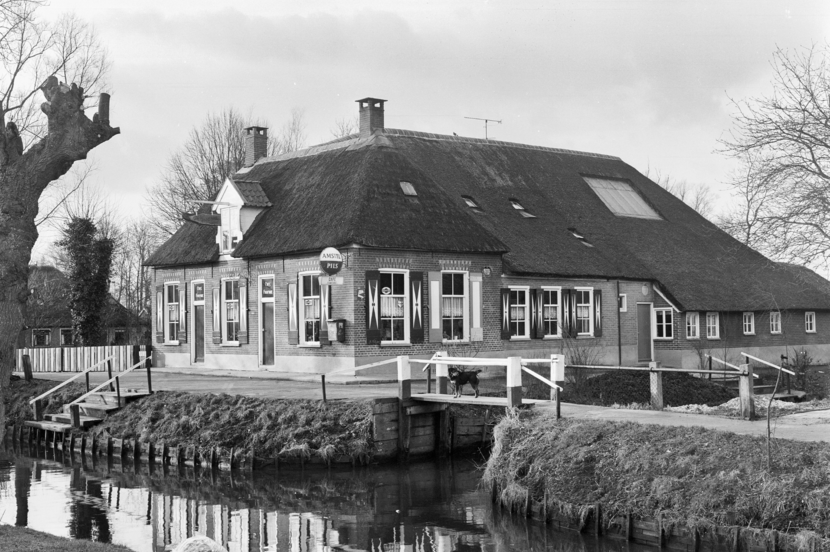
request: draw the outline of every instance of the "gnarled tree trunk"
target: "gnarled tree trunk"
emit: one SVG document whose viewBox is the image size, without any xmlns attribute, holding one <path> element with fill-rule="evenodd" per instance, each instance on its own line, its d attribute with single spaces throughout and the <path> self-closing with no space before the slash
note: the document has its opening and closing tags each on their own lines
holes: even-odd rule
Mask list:
<svg viewBox="0 0 830 552">
<path fill-rule="evenodd" d="M 2 247 L 0 254 L 0 440 L 5 428 L 5 398 L 14 364 L 14 350 L 20 331 L 24 328 L 26 300 L 28 296 L 28 267 L 32 249 L 38 236 L 35 220 L 40 196 L 49 184 L 66 173 L 75 161 L 85 159 L 89 151 L 119 133 L 120 129 L 111 127 L 109 121 L 109 95 L 101 94 L 98 113 L 90 120 L 83 112 L 84 89 L 60 83 L 53 75 L 40 87 L 47 100 L 40 106 L 48 121 L 48 134 L 24 153 L 21 142 L 13 123 L 9 123 L 5 131 L 0 133 L 0 243 Z"/>
</svg>

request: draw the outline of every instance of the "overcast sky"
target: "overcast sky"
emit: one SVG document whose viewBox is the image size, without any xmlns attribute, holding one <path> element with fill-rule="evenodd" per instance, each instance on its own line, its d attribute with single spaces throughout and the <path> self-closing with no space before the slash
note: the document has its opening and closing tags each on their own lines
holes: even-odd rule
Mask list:
<svg viewBox="0 0 830 552">
<path fill-rule="evenodd" d="M 304 109 L 310 146 L 330 139 L 335 120 L 357 115 L 356 99 L 369 96 L 387 99 L 385 120 L 388 127 L 484 138 L 483 124 L 463 117 L 501 118 L 503 124 L 490 126 L 490 136 L 495 139 L 617 155 L 643 172 L 649 167 L 674 178 L 721 188 L 735 165 L 717 152 L 718 140 L 730 129 L 730 100 L 769 93 L 772 72 L 768 63 L 776 46 L 793 48 L 826 43 L 830 22 L 830 1 L 721 1 L 607 0 L 541 1 L 374 1 L 174 0 L 53 0 L 49 17 L 71 10 L 94 25 L 114 64 L 110 75 L 112 125 L 121 127 L 122 133 L 90 154 L 97 168 L 92 178 L 108 192 L 114 206 L 125 217 L 141 217 L 146 191 L 158 178 L 168 158 L 206 116 L 232 106 L 268 121 L 273 130 L 280 128 L 294 107 Z"/>
</svg>

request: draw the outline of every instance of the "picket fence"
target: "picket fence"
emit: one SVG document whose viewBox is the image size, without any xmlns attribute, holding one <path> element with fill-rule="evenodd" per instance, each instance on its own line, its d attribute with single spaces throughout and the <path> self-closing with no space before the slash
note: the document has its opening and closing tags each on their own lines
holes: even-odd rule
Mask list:
<svg viewBox="0 0 830 552">
<path fill-rule="evenodd" d="M 112 371 L 121 371 L 130 367 L 138 360 L 146 356 L 147 345 L 116 345 L 112 346 L 83 347 L 27 348 L 17 349 L 16 362 L 16 370 L 23 371 L 23 356 L 28 355 L 31 362 L 33 372 L 80 372 L 110 356 L 114 357 L 112 361 Z M 92 371 L 107 371 L 107 363 L 103 363 Z"/>
</svg>

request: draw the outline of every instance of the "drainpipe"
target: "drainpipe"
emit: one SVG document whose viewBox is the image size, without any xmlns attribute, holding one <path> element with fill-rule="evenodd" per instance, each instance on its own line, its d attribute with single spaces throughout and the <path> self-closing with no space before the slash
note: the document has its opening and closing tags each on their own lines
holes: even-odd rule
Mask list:
<svg viewBox="0 0 830 552">
<path fill-rule="evenodd" d="M 616 288 L 618 304 L 616 309 L 617 315 L 618 341 L 618 366 L 622 366 L 622 356 L 621 333 L 621 317 L 619 305 L 620 287 L 620 283 L 618 279 L 616 282 Z"/>
</svg>

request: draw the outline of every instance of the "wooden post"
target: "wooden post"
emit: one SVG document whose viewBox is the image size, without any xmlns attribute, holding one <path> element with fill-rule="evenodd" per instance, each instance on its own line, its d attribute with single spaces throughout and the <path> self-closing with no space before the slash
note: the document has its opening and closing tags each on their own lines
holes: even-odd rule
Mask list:
<svg viewBox="0 0 830 552">
<path fill-rule="evenodd" d="M 80 408 L 78 404 L 70 404 L 70 419 L 72 427 L 77 429 L 81 427 L 80 412 Z"/>
<path fill-rule="evenodd" d="M 108 379 L 112 379 L 112 361 L 108 359 L 107 364 Z M 111 392 L 115 390 L 112 382 L 110 382 L 109 386 Z"/>
<path fill-rule="evenodd" d="M 90 390 L 90 378 L 88 370 L 85 374 L 86 386 L 86 392 L 89 392 Z"/>
<path fill-rule="evenodd" d="M 35 421 L 42 421 L 44 417 L 44 405 L 42 400 L 37 400 L 33 405 Z"/>
<path fill-rule="evenodd" d="M 507 360 L 507 402 L 508 408 L 518 407 L 522 405 L 521 366 L 521 357 L 509 357 Z"/>
<path fill-rule="evenodd" d="M 649 362 L 650 378 L 650 387 L 651 405 L 654 410 L 663 410 L 664 404 L 663 395 L 662 374 L 659 370 L 660 366 L 660 362 Z"/>
<path fill-rule="evenodd" d="M 448 394 L 448 364 L 436 364 L 436 374 L 437 388 L 436 392 L 439 394 Z M 445 351 L 438 351 L 437 356 L 444 358 L 448 356 Z"/>
<path fill-rule="evenodd" d="M 145 364 L 147 373 L 147 377 L 148 393 L 152 394 L 151 369 L 150 345 L 148 345 L 147 348 L 145 360 Z"/>
<path fill-rule="evenodd" d="M 32 367 L 31 363 L 30 356 L 26 354 L 22 355 L 22 360 L 24 376 L 24 380 L 28 382 L 32 381 L 33 377 L 32 372 Z"/>
<path fill-rule="evenodd" d="M 708 358 L 708 369 L 710 373 L 708 375 L 708 380 L 711 381 L 712 377 L 711 370 L 712 372 L 712 359 L 711 354 Z"/>
<path fill-rule="evenodd" d="M 431 393 L 432 375 L 432 369 L 431 365 L 427 365 L 426 368 L 427 384 L 427 388 L 426 392 L 429 394 Z"/>
<path fill-rule="evenodd" d="M 755 420 L 753 380 L 753 370 L 750 364 L 744 364 L 740 366 L 741 372 L 739 386 L 741 409 L 741 414 L 743 418 L 750 420 Z"/>
<path fill-rule="evenodd" d="M 398 380 L 398 398 L 402 401 L 411 398 L 411 366 L 409 362 L 409 356 L 397 356 Z"/>
<path fill-rule="evenodd" d="M 564 355 L 551 354 L 551 374 L 550 378 L 552 382 L 561 387 L 564 387 L 565 371 Z M 561 418 L 561 391 L 556 388 L 551 388 L 551 399 L 555 401 L 556 415 L 556 419 Z"/>
<path fill-rule="evenodd" d="M 327 402 L 326 389 L 325 374 L 321 374 L 322 394 L 322 396 L 324 404 L 328 403 Z"/>
</svg>

